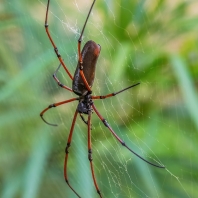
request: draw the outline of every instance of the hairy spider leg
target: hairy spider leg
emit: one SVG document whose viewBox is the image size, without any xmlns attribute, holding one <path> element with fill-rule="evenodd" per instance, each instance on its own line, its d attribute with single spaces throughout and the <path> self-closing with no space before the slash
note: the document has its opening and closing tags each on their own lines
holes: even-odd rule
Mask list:
<svg viewBox="0 0 198 198">
<path fill-rule="evenodd" d="M 90 162 L 91 171 L 93 180 L 96 190 L 100 197 L 101 198 L 102 198 L 101 192 L 100 191 L 96 180 L 93 166 L 92 162 L 93 160 L 92 156 L 92 152 L 91 137 L 91 116 L 92 112 L 90 110 L 88 113 L 88 158 Z"/>
<path fill-rule="evenodd" d="M 91 89 L 84 75 L 83 68 L 83 63 L 81 51 L 81 43 L 83 34 L 88 20 L 93 7 L 96 0 L 94 0 L 88 13 L 86 20 L 82 29 L 81 35 L 80 36 L 78 40 L 78 58 L 79 58 L 78 60 L 80 64 L 79 65 L 80 70 L 80 74 L 87 89 L 91 94 Z"/>
<path fill-rule="evenodd" d="M 70 184 L 68 180 L 67 171 L 67 165 L 69 152 L 69 148 L 71 145 L 72 137 L 73 133 L 76 120 L 78 113 L 78 112 L 76 109 L 73 119 L 72 124 L 70 130 L 69 136 L 67 141 L 67 145 L 65 149 L 65 154 L 64 169 L 64 177 L 66 182 L 72 191 L 80 198 L 82 198 L 79 195 Z"/>
<path fill-rule="evenodd" d="M 149 164 L 158 168 L 165 168 L 165 166 L 162 166 L 154 164 L 148 161 L 135 152 L 127 146 L 123 140 L 119 138 L 119 137 L 114 131 L 108 123 L 107 120 L 104 119 L 100 114 L 96 108 L 94 104 L 92 104 L 93 109 L 99 118 L 103 123 L 110 131 L 113 135 L 121 144 L 121 145 L 125 147 L 131 152 L 139 158 Z"/>
<path fill-rule="evenodd" d="M 52 124 L 46 121 L 43 117 L 43 116 L 45 112 L 53 107 L 56 107 L 61 105 L 64 104 L 77 100 L 79 100 L 79 97 L 75 98 L 74 98 L 67 100 L 56 103 L 51 104 L 40 113 L 40 117 L 41 117 L 43 121 L 49 125 L 53 126 L 57 126 L 57 124 Z"/>
<path fill-rule="evenodd" d="M 53 77 L 57 83 L 60 87 L 70 91 L 73 92 L 73 90 L 60 82 L 60 81 L 56 76 L 57 73 L 60 68 L 61 64 L 61 62 L 58 67 L 55 71 L 53 75 Z"/>
<path fill-rule="evenodd" d="M 114 96 L 127 90 L 140 84 L 141 83 L 137 83 L 133 85 L 132 85 L 117 92 L 116 92 L 102 96 L 92 96 L 92 99 L 103 99 Z"/>
<path fill-rule="evenodd" d="M 53 40 L 49 32 L 48 26 L 49 28 L 48 21 L 48 16 L 49 8 L 50 0 L 48 0 L 46 13 L 45 22 L 45 26 L 46 32 L 50 41 L 54 48 L 54 50 L 61 64 L 69 76 L 72 81 L 73 79 L 73 77 L 67 68 L 67 67 L 64 62 L 62 58 L 60 52 L 59 54 L 58 49 Z"/>
</svg>

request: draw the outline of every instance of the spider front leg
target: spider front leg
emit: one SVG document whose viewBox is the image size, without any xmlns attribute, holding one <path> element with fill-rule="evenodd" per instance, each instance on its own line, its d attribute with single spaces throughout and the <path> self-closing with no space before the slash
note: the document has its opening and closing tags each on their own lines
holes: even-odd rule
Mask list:
<svg viewBox="0 0 198 198">
<path fill-rule="evenodd" d="M 51 104 L 40 113 L 40 117 L 41 117 L 43 121 L 49 125 L 54 126 L 58 126 L 56 124 L 52 124 L 46 121 L 43 117 L 44 113 L 53 107 L 56 107 L 61 105 L 64 104 L 77 100 L 79 100 L 78 96 L 77 98 L 74 98 L 60 102 Z"/>
<path fill-rule="evenodd" d="M 73 92 L 73 90 L 60 82 L 60 81 L 56 76 L 57 73 L 60 68 L 61 64 L 60 63 L 57 69 L 56 69 L 53 75 L 53 77 L 60 87 L 61 87 L 72 92 Z"/>
<path fill-rule="evenodd" d="M 107 120 L 104 119 L 100 114 L 96 108 L 94 104 L 92 104 L 93 109 L 99 118 L 103 123 L 109 130 L 113 135 L 121 144 L 123 146 L 126 148 L 135 155 L 142 160 L 151 165 L 158 168 L 165 168 L 165 166 L 157 165 L 150 162 L 145 159 L 138 154 L 128 147 L 125 143 L 114 131 L 108 123 Z"/>
<path fill-rule="evenodd" d="M 92 99 L 103 99 L 114 96 L 127 90 L 140 84 L 141 83 L 137 83 L 133 85 L 132 85 L 117 92 L 116 92 L 102 96 L 92 96 Z"/>
<path fill-rule="evenodd" d="M 81 52 L 81 46 L 82 38 L 85 28 L 91 12 L 93 7 L 96 0 L 94 0 L 89 11 L 85 22 L 81 32 L 80 36 L 78 40 L 78 60 L 79 64 L 80 74 L 87 89 L 90 93 L 92 92 L 88 82 L 87 83 L 87 79 L 85 77 L 83 70 L 83 60 Z"/>
<path fill-rule="evenodd" d="M 88 113 L 88 158 L 90 162 L 91 171 L 93 180 L 96 190 L 100 197 L 101 198 L 102 198 L 102 196 L 97 183 L 96 180 L 94 171 L 92 161 L 93 161 L 92 154 L 91 138 L 91 114 L 92 114 L 90 110 Z"/>
<path fill-rule="evenodd" d="M 48 21 L 48 16 L 49 8 L 50 0 L 48 0 L 46 13 L 45 22 L 45 26 L 46 32 L 50 41 L 54 48 L 54 50 L 61 64 L 71 79 L 72 81 L 73 79 L 73 77 L 67 68 L 59 52 L 58 53 L 58 49 L 53 40 L 49 32 L 48 26 L 49 28 Z"/>
<path fill-rule="evenodd" d="M 68 160 L 69 148 L 71 145 L 72 137 L 73 133 L 76 120 L 78 112 L 77 109 L 74 115 L 74 117 L 72 123 L 72 124 L 69 135 L 66 148 L 65 149 L 65 154 L 64 169 L 64 177 L 66 182 L 72 191 L 80 198 L 81 198 L 78 194 L 73 188 L 70 184 L 68 179 L 67 172 L 67 164 Z"/>
</svg>

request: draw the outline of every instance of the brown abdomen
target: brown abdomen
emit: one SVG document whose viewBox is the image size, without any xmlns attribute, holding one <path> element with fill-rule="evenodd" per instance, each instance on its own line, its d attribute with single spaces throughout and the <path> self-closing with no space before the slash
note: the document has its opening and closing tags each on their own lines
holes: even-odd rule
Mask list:
<svg viewBox="0 0 198 198">
<path fill-rule="evenodd" d="M 88 41 L 83 48 L 82 53 L 81 51 L 83 63 L 83 71 L 86 79 L 90 87 L 92 87 L 94 80 L 95 76 L 95 72 L 97 60 L 100 53 L 100 51 L 101 47 L 93 41 Z M 72 89 L 76 95 L 86 95 L 88 91 L 80 75 L 79 63 L 78 63 L 74 76 L 73 82 L 72 85 Z"/>
</svg>

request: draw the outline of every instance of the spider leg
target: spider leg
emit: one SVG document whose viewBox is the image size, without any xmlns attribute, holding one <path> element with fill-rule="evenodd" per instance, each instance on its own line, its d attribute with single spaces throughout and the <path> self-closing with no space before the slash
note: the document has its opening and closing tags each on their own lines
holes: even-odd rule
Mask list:
<svg viewBox="0 0 198 198">
<path fill-rule="evenodd" d="M 82 62 L 81 47 L 81 43 L 83 34 L 88 20 L 93 7 L 96 0 L 93 0 L 93 2 L 88 13 L 87 17 L 81 32 L 80 36 L 78 40 L 78 50 L 79 62 Z"/>
<path fill-rule="evenodd" d="M 92 96 L 92 99 L 103 99 L 114 96 L 127 90 L 140 84 L 141 83 L 137 83 L 133 85 L 132 85 L 117 92 L 112 93 L 107 95 L 101 96 Z"/>
<path fill-rule="evenodd" d="M 80 65 L 80 74 L 87 89 L 91 94 L 92 92 L 91 87 L 89 85 L 84 75 L 82 63 L 84 62 L 80 63 L 81 67 Z"/>
<path fill-rule="evenodd" d="M 46 121 L 43 117 L 44 113 L 48 110 L 53 107 L 56 107 L 63 104 L 71 102 L 77 100 L 79 100 L 78 96 L 77 98 L 74 98 L 60 102 L 51 104 L 40 113 L 40 116 L 44 122 L 52 126 L 57 126 L 57 124 L 52 124 Z"/>
<path fill-rule="evenodd" d="M 88 91 L 91 93 L 91 89 L 84 75 L 83 68 L 83 63 L 81 51 L 81 43 L 83 34 L 88 20 L 93 7 L 96 0 L 93 0 L 93 2 L 88 13 L 86 20 L 82 29 L 82 31 L 78 40 L 78 56 L 79 60 L 78 60 L 80 64 L 79 65 L 80 70 L 80 74 Z"/>
<path fill-rule="evenodd" d="M 90 162 L 91 169 L 93 181 L 98 194 L 99 194 L 100 198 L 102 198 L 102 196 L 97 183 L 96 180 L 94 171 L 92 161 L 93 161 L 92 154 L 91 138 L 91 111 L 89 111 L 88 116 L 88 158 Z"/>
<path fill-rule="evenodd" d="M 58 67 L 55 71 L 53 75 L 53 77 L 60 87 L 61 87 L 72 92 L 73 92 L 73 90 L 60 82 L 58 78 L 56 76 L 57 73 L 60 68 L 61 64 L 61 62 Z"/>
<path fill-rule="evenodd" d="M 73 119 L 72 124 L 70 130 L 69 136 L 67 141 L 67 145 L 65 149 L 65 153 L 64 168 L 64 177 L 66 182 L 72 191 L 80 198 L 81 198 L 78 194 L 73 188 L 70 184 L 68 180 L 67 171 L 67 164 L 68 160 L 69 148 L 71 145 L 72 137 L 73 133 L 76 120 L 78 112 L 76 109 Z"/>
<path fill-rule="evenodd" d="M 131 149 L 127 146 L 123 140 L 119 138 L 119 137 L 114 131 L 108 123 L 100 114 L 96 108 L 94 104 L 92 104 L 93 109 L 99 118 L 103 123 L 110 131 L 113 135 L 122 145 L 123 146 L 125 147 L 131 152 L 139 158 L 149 164 L 158 168 L 165 168 L 165 166 L 157 165 L 150 162 L 145 159 Z"/>
<path fill-rule="evenodd" d="M 80 116 L 83 122 L 87 125 L 88 125 L 88 121 L 86 121 L 84 117 L 80 112 Z M 91 125 L 91 131 L 92 129 L 92 123 Z"/>
<path fill-rule="evenodd" d="M 88 120 L 87 122 L 82 114 L 81 112 L 80 115 L 80 116 L 83 122 L 87 125 L 88 125 Z"/>
<path fill-rule="evenodd" d="M 49 32 L 48 26 L 49 28 L 48 21 L 48 16 L 49 8 L 50 0 L 48 0 L 46 13 L 45 22 L 45 26 L 46 32 L 50 41 L 54 48 L 54 50 L 61 64 L 71 79 L 72 81 L 73 79 L 73 77 L 67 68 L 60 54 L 59 55 L 58 49 L 53 40 Z"/>
</svg>

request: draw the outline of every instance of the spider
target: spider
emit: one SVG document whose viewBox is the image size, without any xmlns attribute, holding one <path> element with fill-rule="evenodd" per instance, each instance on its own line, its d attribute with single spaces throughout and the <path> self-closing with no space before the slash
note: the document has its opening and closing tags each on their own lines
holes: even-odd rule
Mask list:
<svg viewBox="0 0 198 198">
<path fill-rule="evenodd" d="M 64 171 L 64 177 L 66 182 L 72 191 L 79 197 L 81 196 L 74 189 L 69 182 L 67 172 L 67 165 L 69 153 L 69 148 L 71 145 L 72 137 L 77 116 L 79 114 L 83 122 L 87 125 L 88 129 L 88 158 L 90 162 L 90 166 L 94 185 L 99 196 L 102 198 L 102 195 L 98 185 L 96 179 L 93 166 L 91 138 L 91 120 L 92 112 L 95 112 L 98 117 L 104 125 L 120 143 L 120 144 L 131 152 L 139 158 L 149 164 L 158 168 L 166 168 L 163 166 L 154 164 L 148 161 L 135 152 L 127 146 L 125 142 L 121 139 L 111 127 L 107 121 L 99 112 L 94 104 L 93 100 L 99 99 L 103 99 L 107 98 L 112 97 L 127 90 L 140 84 L 141 83 L 137 83 L 119 91 L 105 95 L 100 96 L 96 96 L 92 95 L 92 86 L 94 81 L 95 75 L 95 71 L 97 60 L 99 56 L 101 49 L 100 45 L 91 40 L 86 42 L 81 52 L 81 43 L 83 34 L 88 20 L 91 12 L 96 0 L 93 1 L 82 29 L 80 36 L 78 40 L 78 63 L 75 71 L 74 76 L 72 76 L 62 58 L 55 43 L 52 38 L 48 28 L 48 16 L 50 0 L 48 0 L 45 19 L 45 29 L 49 39 L 59 60 L 60 64 L 54 73 L 53 77 L 60 87 L 75 93 L 78 97 L 56 103 L 51 104 L 40 113 L 40 116 L 44 122 L 48 124 L 53 126 L 57 126 L 56 124 L 52 124 L 46 121 L 43 117 L 44 113 L 51 108 L 75 101 L 78 101 L 78 105 L 75 111 L 66 146 L 65 150 Z M 72 81 L 72 88 L 70 88 L 60 82 L 56 75 L 61 66 L 62 66 Z M 88 114 L 88 120 L 86 121 L 82 114 Z"/>
</svg>

